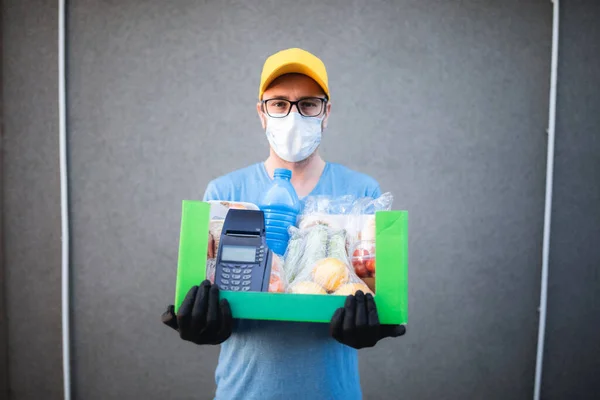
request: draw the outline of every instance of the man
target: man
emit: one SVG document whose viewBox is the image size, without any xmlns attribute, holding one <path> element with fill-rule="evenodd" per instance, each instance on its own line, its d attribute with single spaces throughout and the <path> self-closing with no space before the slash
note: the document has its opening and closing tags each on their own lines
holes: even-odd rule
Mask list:
<svg viewBox="0 0 600 400">
<path fill-rule="evenodd" d="M 322 399 L 349 400 L 362 398 L 358 369 L 357 349 L 374 346 L 381 338 L 402 336 L 405 332 L 404 326 L 380 326 L 373 296 L 360 293 L 347 297 L 345 307 L 336 311 L 330 324 L 299 323 L 247 320 L 233 320 L 228 302 L 223 299 L 219 301 L 219 288 L 206 281 L 190 290 L 176 316 L 171 305 L 163 316 L 163 322 L 178 331 L 182 339 L 199 344 L 222 344 L 216 373 L 217 399 L 268 400 Z M 259 204 L 271 182 L 275 168 L 286 168 L 292 171 L 292 184 L 301 200 L 309 195 L 370 197 L 377 198 L 382 194 L 378 183 L 370 177 L 337 164 L 326 162 L 319 155 L 318 148 L 331 111 L 330 94 L 325 66 L 317 57 L 301 49 L 289 49 L 274 54 L 266 60 L 262 72 L 257 111 L 270 146 L 270 154 L 266 161 L 235 171 L 209 182 L 203 201 L 214 200 L 241 201 Z"/>
</svg>

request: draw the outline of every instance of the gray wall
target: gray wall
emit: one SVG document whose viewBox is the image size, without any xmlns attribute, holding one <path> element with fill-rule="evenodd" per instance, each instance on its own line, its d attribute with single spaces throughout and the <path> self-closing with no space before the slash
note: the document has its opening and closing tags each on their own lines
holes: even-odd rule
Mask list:
<svg viewBox="0 0 600 400">
<path fill-rule="evenodd" d="M 592 1 L 563 1 L 561 9 L 561 17 L 555 156 L 555 171 L 550 260 L 547 332 L 542 394 L 545 399 L 593 399 L 600 397 L 600 382 L 598 375 L 600 368 L 600 140 L 600 116 L 598 109 L 600 102 L 600 3 Z"/>
<path fill-rule="evenodd" d="M 24 0 L 3 2 L 3 96 L 4 100 L 3 175 L 3 212 L 6 279 L 5 283 L 8 315 L 9 384 L 13 399 L 58 399 L 62 396 L 60 281 L 60 264 L 61 254 L 59 170 L 57 56 L 57 11 L 55 3 Z"/>
<path fill-rule="evenodd" d="M 395 207 L 410 211 L 410 323 L 408 336 L 360 353 L 365 398 L 449 398 L 530 398 L 533 388 L 541 255 L 551 23 L 550 1 L 463 2 L 338 2 L 334 4 L 291 2 L 183 2 L 137 1 L 101 2 L 85 0 L 71 3 L 69 14 L 69 136 L 73 249 L 73 361 L 75 398 L 210 398 L 218 349 L 187 346 L 159 322 L 160 312 L 173 297 L 181 199 L 200 198 L 209 179 L 267 157 L 267 146 L 254 111 L 260 69 L 266 56 L 277 49 L 302 46 L 322 57 L 330 72 L 334 113 L 322 147 L 325 157 L 371 174 L 396 195 Z M 11 386 L 15 399 L 59 398 L 61 394 L 60 321 L 60 241 L 56 83 L 56 11 L 54 4 L 39 8 L 37 1 L 4 1 L 6 131 L 4 147 L 4 213 L 8 299 Z M 557 393 L 578 381 L 557 381 Z M 548 366 L 548 377 L 560 377 L 557 367 Z M 560 346 L 561 338 L 548 337 L 549 346 Z"/>
</svg>

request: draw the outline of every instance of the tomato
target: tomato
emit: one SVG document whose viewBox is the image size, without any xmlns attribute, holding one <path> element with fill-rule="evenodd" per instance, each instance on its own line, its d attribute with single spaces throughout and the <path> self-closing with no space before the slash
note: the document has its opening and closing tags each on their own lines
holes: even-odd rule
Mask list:
<svg viewBox="0 0 600 400">
<path fill-rule="evenodd" d="M 353 257 L 366 257 L 370 256 L 370 252 L 367 250 L 362 248 L 358 248 L 354 250 Z"/>
<path fill-rule="evenodd" d="M 365 259 L 369 254 L 368 250 L 362 249 L 357 249 L 353 252 L 352 263 L 356 273 L 360 277 L 365 277 L 369 275 L 369 273 L 365 264 Z"/>
<path fill-rule="evenodd" d="M 210 233 L 209 232 L 208 243 L 207 258 L 210 259 L 215 258 L 215 241 L 212 234 Z"/>
<path fill-rule="evenodd" d="M 271 275 L 269 286 L 269 292 L 283 293 L 285 290 L 283 283 L 278 275 Z"/>
<path fill-rule="evenodd" d="M 365 266 L 367 270 L 371 273 L 374 273 L 375 271 L 375 262 L 376 262 L 375 258 L 370 258 L 366 260 L 365 261 Z"/>
<path fill-rule="evenodd" d="M 359 278 L 360 277 L 365 277 L 369 275 L 369 273 L 364 263 L 362 262 L 358 262 L 354 261 L 353 264 L 355 271 Z"/>
</svg>

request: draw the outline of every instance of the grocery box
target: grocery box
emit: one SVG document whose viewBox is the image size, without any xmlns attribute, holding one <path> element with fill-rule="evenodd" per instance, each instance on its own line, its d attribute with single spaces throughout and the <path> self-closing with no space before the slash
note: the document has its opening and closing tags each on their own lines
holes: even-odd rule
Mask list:
<svg viewBox="0 0 600 400">
<path fill-rule="evenodd" d="M 375 291 L 375 300 L 381 324 L 407 324 L 408 320 L 408 211 L 391 211 L 376 211 L 375 216 L 376 272 Z M 234 318 L 245 319 L 272 320 L 305 322 L 328 323 L 337 308 L 344 306 L 345 296 L 259 292 L 241 292 L 221 291 L 221 296 L 229 301 Z M 184 200 L 182 204 L 182 211 L 175 298 L 175 312 L 179 308 L 190 288 L 206 279 L 207 252 L 211 206 L 208 202 Z"/>
</svg>

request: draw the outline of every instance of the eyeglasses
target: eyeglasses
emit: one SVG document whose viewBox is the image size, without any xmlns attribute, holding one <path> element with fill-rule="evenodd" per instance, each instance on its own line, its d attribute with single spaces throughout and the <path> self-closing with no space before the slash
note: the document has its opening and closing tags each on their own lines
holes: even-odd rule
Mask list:
<svg viewBox="0 0 600 400">
<path fill-rule="evenodd" d="M 309 117 L 314 117 L 318 116 L 323 112 L 327 99 L 315 97 L 309 97 L 294 101 L 278 98 L 263 100 L 262 102 L 264 110 L 270 117 L 277 118 L 284 118 L 289 114 L 293 106 L 295 105 L 298 111 L 302 116 Z"/>
</svg>

